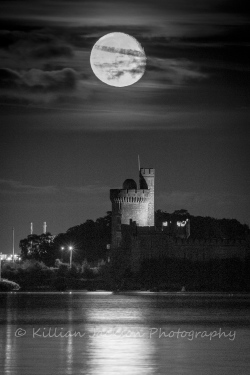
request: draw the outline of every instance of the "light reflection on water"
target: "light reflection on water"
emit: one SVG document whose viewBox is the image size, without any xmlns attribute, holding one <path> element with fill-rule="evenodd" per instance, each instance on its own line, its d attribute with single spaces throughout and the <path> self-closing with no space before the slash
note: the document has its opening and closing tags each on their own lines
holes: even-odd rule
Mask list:
<svg viewBox="0 0 250 375">
<path fill-rule="evenodd" d="M 81 293 L 32 293 L 0 294 L 0 373 L 4 375 L 50 375 L 65 374 L 69 375 L 80 374 L 96 375 L 133 374 L 191 374 L 217 375 L 249 374 L 250 363 L 250 296 L 191 296 L 151 294 L 141 294 Z M 193 332 L 218 332 L 220 328 L 225 334 L 236 332 L 236 337 L 202 337 L 193 338 L 189 335 L 182 337 L 169 337 L 170 332 Z M 26 332 L 22 337 L 15 337 L 19 328 Z"/>
</svg>

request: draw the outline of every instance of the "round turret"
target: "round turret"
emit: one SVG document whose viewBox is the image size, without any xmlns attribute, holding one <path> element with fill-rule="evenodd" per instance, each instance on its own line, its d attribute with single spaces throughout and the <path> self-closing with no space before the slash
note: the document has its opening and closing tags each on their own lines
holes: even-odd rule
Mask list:
<svg viewBox="0 0 250 375">
<path fill-rule="evenodd" d="M 123 189 L 129 190 L 133 189 L 131 190 L 135 190 L 137 189 L 137 185 L 135 181 L 132 179 L 126 179 L 123 184 Z"/>
</svg>

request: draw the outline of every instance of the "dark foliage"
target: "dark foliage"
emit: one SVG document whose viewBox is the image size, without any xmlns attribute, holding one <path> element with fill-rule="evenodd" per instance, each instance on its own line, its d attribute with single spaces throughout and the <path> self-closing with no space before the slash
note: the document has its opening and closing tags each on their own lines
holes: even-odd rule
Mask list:
<svg viewBox="0 0 250 375">
<path fill-rule="evenodd" d="M 111 212 L 107 212 L 106 216 L 97 219 L 96 221 L 88 220 L 84 223 L 68 229 L 65 233 L 61 233 L 55 237 L 48 233 L 40 235 L 30 235 L 26 238 L 20 241 L 21 255 L 23 260 L 31 260 L 31 259 L 43 262 L 48 266 L 54 266 L 57 258 L 62 259 L 65 263 L 69 263 L 70 254 L 68 249 L 71 245 L 73 248 L 73 261 L 76 262 L 81 263 L 85 260 L 92 262 L 98 261 L 98 259 L 105 259 L 107 250 L 107 244 L 110 244 L 111 240 Z M 64 251 L 60 250 L 64 246 Z"/>
<path fill-rule="evenodd" d="M 54 245 L 54 236 L 50 235 L 52 234 L 48 232 L 40 235 L 33 234 L 35 235 L 28 235 L 26 239 L 21 240 L 19 246 L 21 249 L 21 254 L 22 260 L 36 260 L 39 262 L 43 262 L 49 266 L 54 266 L 55 260 L 58 256 L 58 249 Z"/>
<path fill-rule="evenodd" d="M 229 240 L 246 239 L 250 237 L 250 230 L 247 224 L 242 224 L 235 219 L 216 219 L 211 217 L 207 217 L 195 216 L 189 214 L 187 210 L 181 209 L 183 210 L 178 210 L 171 213 L 164 212 L 158 209 L 155 214 L 155 221 L 157 227 L 161 227 L 163 222 L 168 221 L 168 222 L 173 221 L 171 222 L 181 221 L 187 218 L 190 220 L 190 237 L 194 239 L 227 239 Z"/>
<path fill-rule="evenodd" d="M 198 262 L 192 262 L 187 260 L 165 258 L 161 259 L 148 259 L 143 262 L 138 277 L 141 283 L 141 288 L 146 289 L 151 289 L 171 291 L 180 291 L 184 285 L 186 291 L 206 291 L 223 292 L 242 291 L 249 292 L 250 290 L 249 265 L 250 259 L 243 261 L 237 258 L 212 260 L 208 263 Z"/>
<path fill-rule="evenodd" d="M 96 221 L 88 220 L 84 223 L 68 229 L 66 233 L 62 233 L 55 237 L 54 245 L 58 250 L 62 247 L 68 248 L 69 245 L 73 246 L 73 258 L 75 262 L 82 263 L 85 259 L 89 262 L 94 262 L 100 259 L 106 259 L 107 245 L 111 243 L 111 212 L 107 212 L 106 216 L 99 218 Z M 69 255 L 67 251 L 63 251 L 61 255 L 62 259 L 66 262 L 68 261 Z"/>
</svg>

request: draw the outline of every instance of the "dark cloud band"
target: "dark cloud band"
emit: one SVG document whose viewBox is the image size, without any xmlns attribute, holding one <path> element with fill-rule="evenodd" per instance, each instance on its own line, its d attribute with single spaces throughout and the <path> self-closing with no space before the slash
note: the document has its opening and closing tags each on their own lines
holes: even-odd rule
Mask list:
<svg viewBox="0 0 250 375">
<path fill-rule="evenodd" d="M 107 52 L 113 53 L 117 53 L 126 55 L 130 55 L 139 57 L 146 58 L 145 54 L 143 52 L 135 50 L 130 49 L 118 48 L 105 46 L 95 45 L 95 47 L 93 48 Z"/>
</svg>

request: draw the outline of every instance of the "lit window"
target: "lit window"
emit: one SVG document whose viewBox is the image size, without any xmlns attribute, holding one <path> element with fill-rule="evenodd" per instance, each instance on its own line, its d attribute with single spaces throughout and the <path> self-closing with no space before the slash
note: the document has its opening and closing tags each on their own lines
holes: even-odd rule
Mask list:
<svg viewBox="0 0 250 375">
<path fill-rule="evenodd" d="M 185 226 L 187 221 L 186 220 L 184 221 L 177 221 L 177 226 L 180 227 L 184 227 Z"/>
</svg>

